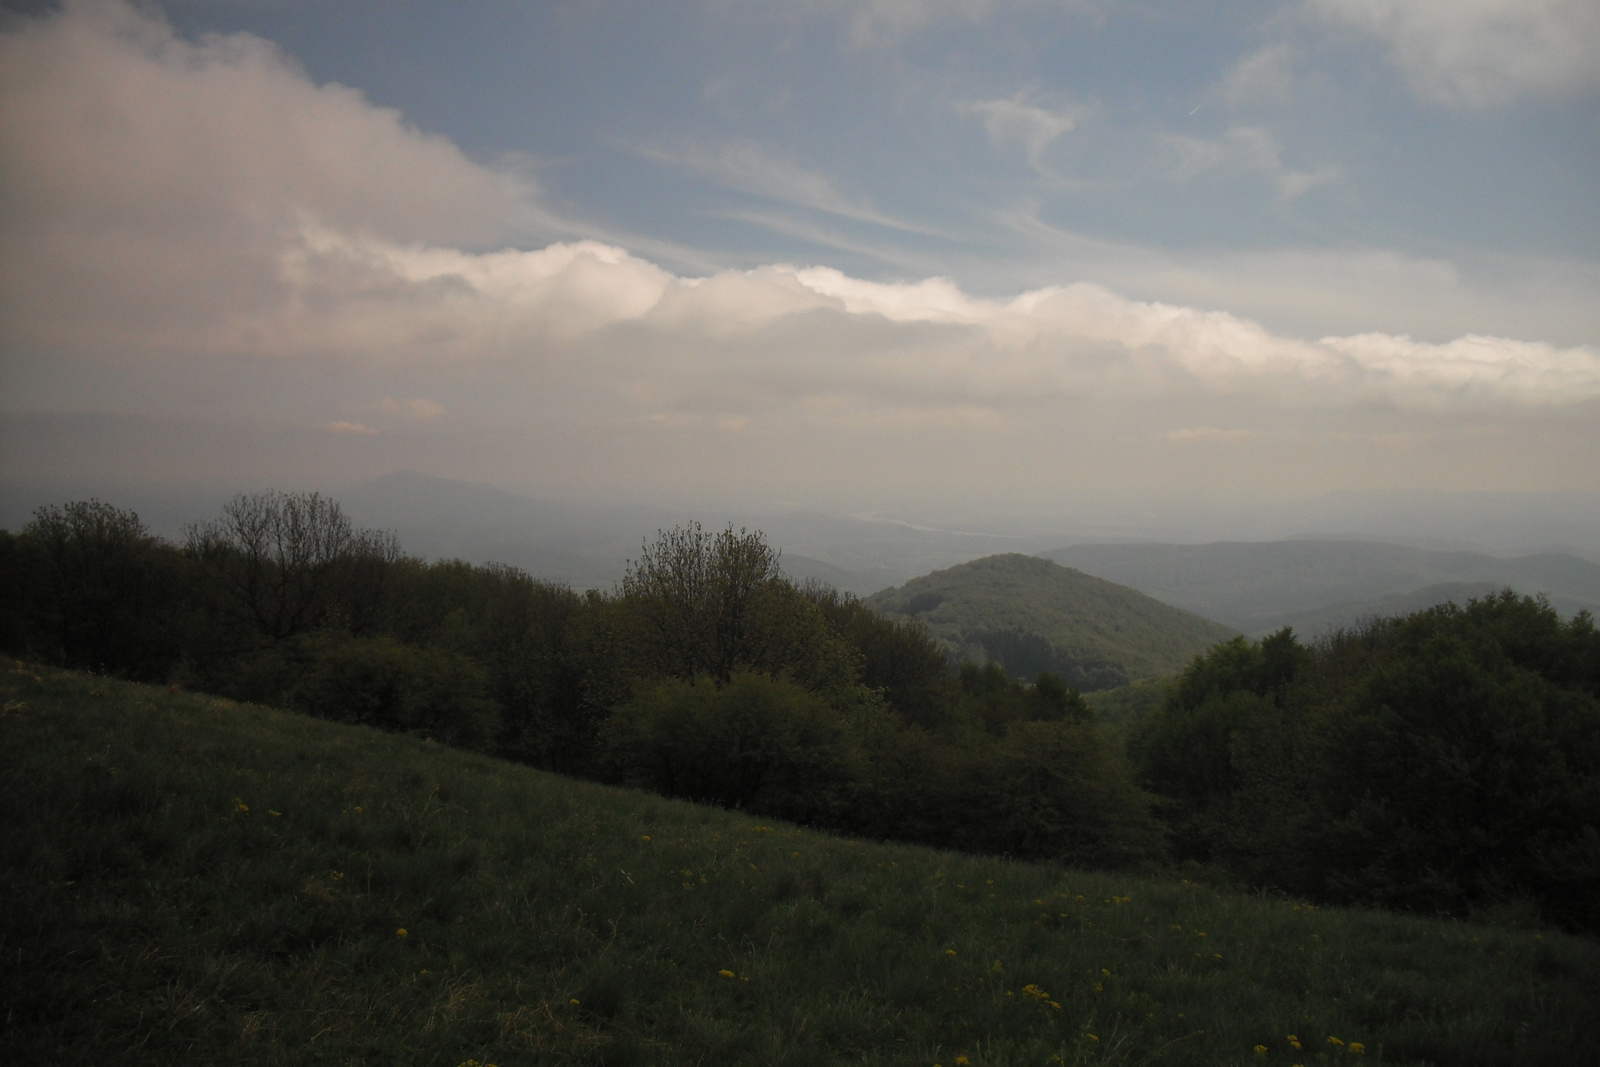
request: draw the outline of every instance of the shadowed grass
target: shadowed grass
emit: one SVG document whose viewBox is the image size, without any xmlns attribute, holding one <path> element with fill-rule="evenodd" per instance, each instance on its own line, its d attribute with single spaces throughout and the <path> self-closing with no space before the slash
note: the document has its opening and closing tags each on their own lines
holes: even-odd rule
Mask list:
<svg viewBox="0 0 1600 1067">
<path fill-rule="evenodd" d="M 1583 1062 L 1600 975 L 1600 947 L 1582 939 L 1214 892 L 1196 885 L 838 839 L 776 823 L 566 779 L 409 739 L 224 701 L 7 663 L 0 730 L 5 1028 L 0 1047 L 7 1062 L 497 1064 L 957 1064 L 1156 1064 L 1303 1063 L 1364 1062 L 1466 1064 Z"/>
</svg>

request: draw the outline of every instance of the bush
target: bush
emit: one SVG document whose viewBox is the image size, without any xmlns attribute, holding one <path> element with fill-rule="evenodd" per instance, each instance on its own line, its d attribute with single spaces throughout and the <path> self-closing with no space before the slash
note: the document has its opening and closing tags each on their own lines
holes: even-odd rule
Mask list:
<svg viewBox="0 0 1600 1067">
<path fill-rule="evenodd" d="M 747 671 L 735 673 L 725 685 L 708 678 L 663 681 L 614 711 L 604 735 L 605 759 L 613 778 L 672 796 L 804 821 L 834 822 L 860 773 L 861 755 L 844 716 L 822 698 L 790 682 Z"/>
<path fill-rule="evenodd" d="M 486 698 L 486 679 L 483 669 L 466 657 L 443 648 L 410 646 L 388 637 L 356 637 L 323 631 L 306 639 L 307 673 L 291 698 L 298 709 L 324 718 L 371 725 L 382 729 L 418 733 L 459 747 L 486 748 L 495 722 L 495 705 Z"/>
</svg>

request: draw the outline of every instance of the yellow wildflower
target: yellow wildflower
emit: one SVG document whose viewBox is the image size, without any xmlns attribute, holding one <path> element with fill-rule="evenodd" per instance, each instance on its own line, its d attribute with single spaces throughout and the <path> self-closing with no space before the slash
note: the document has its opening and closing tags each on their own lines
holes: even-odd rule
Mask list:
<svg viewBox="0 0 1600 1067">
<path fill-rule="evenodd" d="M 1255 1055 L 1259 1057 L 1266 1057 L 1268 1053 L 1268 1049 L 1266 1045 L 1259 1044 L 1253 1047 Z"/>
<path fill-rule="evenodd" d="M 951 948 L 945 950 L 945 955 L 948 957 L 955 957 L 957 954 L 955 949 Z"/>
<path fill-rule="evenodd" d="M 650 835 L 642 835 L 640 840 L 647 843 L 651 841 L 652 839 Z"/>
<path fill-rule="evenodd" d="M 578 1007 L 581 1003 L 578 998 L 570 998 L 568 1002 L 570 1006 Z"/>
<path fill-rule="evenodd" d="M 396 931 L 397 938 L 404 939 L 409 936 L 408 930 L 403 927 L 399 927 Z"/>
<path fill-rule="evenodd" d="M 722 969 L 717 973 L 722 977 L 730 979 L 736 977 L 735 972 L 727 969 Z"/>
<path fill-rule="evenodd" d="M 1365 1047 L 1363 1043 L 1359 1042 L 1351 1042 L 1348 1046 L 1348 1053 L 1359 1055 L 1365 1053 Z"/>
<path fill-rule="evenodd" d="M 1292 1034 L 1287 1036 L 1286 1039 L 1293 1049 L 1300 1050 L 1302 1046 L 1297 1036 Z"/>
<path fill-rule="evenodd" d="M 234 800 L 236 806 L 235 809 L 236 813 L 243 814 L 247 814 L 250 809 L 239 797 L 235 797 Z"/>
</svg>

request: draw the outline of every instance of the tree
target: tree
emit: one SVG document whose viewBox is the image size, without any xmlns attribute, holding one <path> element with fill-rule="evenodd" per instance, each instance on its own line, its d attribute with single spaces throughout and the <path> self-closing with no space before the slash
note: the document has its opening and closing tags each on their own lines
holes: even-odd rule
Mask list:
<svg viewBox="0 0 1600 1067">
<path fill-rule="evenodd" d="M 780 574 L 779 555 L 760 534 L 729 528 L 710 536 L 697 522 L 659 534 L 656 543 L 643 545 L 640 560 L 631 561 L 622 584 L 622 600 L 637 629 L 636 652 L 647 677 L 669 676 L 687 680 L 707 676 L 725 685 L 737 669 L 748 668 L 775 674 L 784 673 L 808 688 L 854 682 L 856 671 L 846 648 L 829 627 L 820 610 Z"/>
<path fill-rule="evenodd" d="M 224 506 L 218 520 L 189 527 L 186 550 L 220 577 L 236 610 L 267 639 L 281 640 L 315 629 L 336 614 L 357 633 L 376 609 L 388 566 L 400 557 L 399 545 L 391 533 L 355 528 L 336 502 L 317 494 L 269 492 L 237 495 Z"/>
<path fill-rule="evenodd" d="M 177 563 L 170 550 L 151 535 L 138 515 L 92 499 L 39 509 L 21 537 L 32 550 L 42 572 L 45 625 L 67 666 L 114 671 L 144 678 L 161 677 L 178 654 L 173 610 L 182 585 L 162 573 Z"/>
</svg>

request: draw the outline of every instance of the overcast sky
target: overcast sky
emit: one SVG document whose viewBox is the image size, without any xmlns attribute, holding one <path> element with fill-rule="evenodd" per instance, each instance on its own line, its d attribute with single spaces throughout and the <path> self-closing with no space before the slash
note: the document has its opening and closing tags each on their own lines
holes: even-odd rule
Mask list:
<svg viewBox="0 0 1600 1067">
<path fill-rule="evenodd" d="M 1590 0 L 1241 0 L 1229 3 L 957 0 L 413 3 L 409 2 L 10 3 L 0 37 L 0 410 L 8 477 L 106 476 L 328 487 L 406 467 L 546 494 L 836 507 L 1070 511 L 1079 497 L 1200 495 L 1260 499 L 1367 488 L 1600 490 L 1600 5 Z"/>
</svg>

